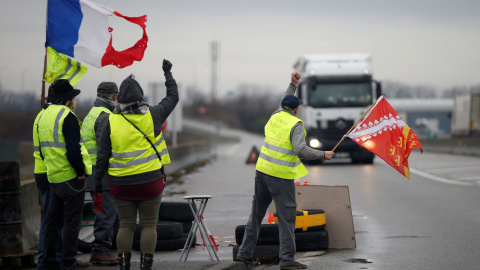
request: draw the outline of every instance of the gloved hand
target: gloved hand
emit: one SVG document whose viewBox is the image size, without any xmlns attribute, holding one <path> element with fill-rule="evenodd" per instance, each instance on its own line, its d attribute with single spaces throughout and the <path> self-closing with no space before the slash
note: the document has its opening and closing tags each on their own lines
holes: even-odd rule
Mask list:
<svg viewBox="0 0 480 270">
<path fill-rule="evenodd" d="M 168 73 L 170 72 L 172 67 L 172 63 L 169 61 L 165 59 L 163 61 L 162 68 L 164 72 L 164 73 Z"/>
<path fill-rule="evenodd" d="M 94 193 L 96 198 L 99 195 L 97 194 L 101 194 L 102 192 L 102 185 L 101 181 L 96 181 L 95 184 Z"/>
</svg>

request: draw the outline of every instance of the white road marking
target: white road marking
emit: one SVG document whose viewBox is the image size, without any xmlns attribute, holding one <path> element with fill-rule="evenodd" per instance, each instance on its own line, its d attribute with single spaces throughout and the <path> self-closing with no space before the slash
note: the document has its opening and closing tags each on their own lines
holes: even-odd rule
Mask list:
<svg viewBox="0 0 480 270">
<path fill-rule="evenodd" d="M 418 175 L 428 179 L 444 183 L 458 185 L 470 186 L 474 186 L 475 184 L 471 182 L 467 182 L 459 181 L 448 179 L 434 175 L 431 174 L 417 169 L 411 168 L 410 167 L 410 172 Z"/>
<path fill-rule="evenodd" d="M 229 156 L 236 152 L 241 146 L 241 145 L 242 144 L 238 143 L 234 145 L 224 153 L 227 153 L 225 154 Z"/>
</svg>

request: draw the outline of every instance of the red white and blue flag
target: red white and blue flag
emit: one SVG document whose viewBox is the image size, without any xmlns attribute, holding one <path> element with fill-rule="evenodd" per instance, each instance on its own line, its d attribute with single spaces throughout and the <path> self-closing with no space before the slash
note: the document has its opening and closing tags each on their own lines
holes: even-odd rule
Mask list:
<svg viewBox="0 0 480 270">
<path fill-rule="evenodd" d="M 145 15 L 138 17 L 127 17 L 112 9 L 92 2 L 88 0 L 48 0 L 48 13 L 46 47 L 49 46 L 59 53 L 64 54 L 90 64 L 97 67 L 102 67 L 108 65 L 114 65 L 120 68 L 129 66 L 135 61 L 140 61 L 143 57 L 147 45 L 148 39 L 145 28 L 147 19 Z M 123 51 L 116 51 L 112 45 L 112 29 L 109 25 L 108 17 L 117 16 L 138 25 L 143 29 L 143 35 L 141 39 L 137 41 L 135 45 Z"/>
</svg>

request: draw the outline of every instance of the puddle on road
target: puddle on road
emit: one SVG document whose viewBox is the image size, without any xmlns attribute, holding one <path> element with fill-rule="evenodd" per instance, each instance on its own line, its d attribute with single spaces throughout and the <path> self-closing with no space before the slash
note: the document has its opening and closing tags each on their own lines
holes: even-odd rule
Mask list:
<svg viewBox="0 0 480 270">
<path fill-rule="evenodd" d="M 370 259 L 357 258 L 354 258 L 347 260 L 347 262 L 356 263 L 368 264 L 373 263 Z"/>
</svg>

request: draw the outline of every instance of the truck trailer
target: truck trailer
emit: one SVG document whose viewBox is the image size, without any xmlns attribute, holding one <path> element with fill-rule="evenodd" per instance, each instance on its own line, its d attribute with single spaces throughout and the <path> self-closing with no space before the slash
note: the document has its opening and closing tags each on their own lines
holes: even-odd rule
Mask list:
<svg viewBox="0 0 480 270">
<path fill-rule="evenodd" d="M 304 55 L 298 58 L 294 66 L 294 70 L 302 75 L 298 84 L 296 94 L 303 103 L 299 110 L 298 116 L 304 123 L 307 134 L 307 144 L 313 148 L 330 152 L 353 125 L 376 100 L 381 94 L 381 83 L 373 79 L 372 70 L 372 58 L 370 54 L 356 53 L 348 54 L 320 54 Z M 357 144 L 347 137 L 336 150 L 335 158 L 350 158 L 352 163 L 363 163 L 368 164 L 372 163 L 375 155 Z M 312 164 L 312 161 L 303 161 L 308 164 Z M 322 161 L 314 161 L 318 163 Z"/>
<path fill-rule="evenodd" d="M 454 100 L 454 108 L 452 118 L 452 136 L 456 137 L 475 136 L 480 136 L 480 94 L 475 93 L 464 95 L 456 96 Z"/>
</svg>

